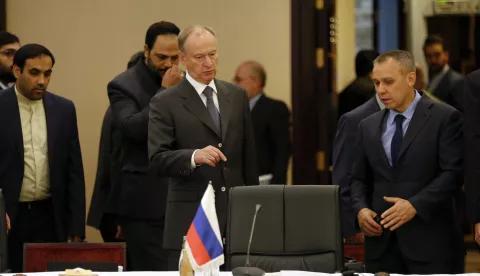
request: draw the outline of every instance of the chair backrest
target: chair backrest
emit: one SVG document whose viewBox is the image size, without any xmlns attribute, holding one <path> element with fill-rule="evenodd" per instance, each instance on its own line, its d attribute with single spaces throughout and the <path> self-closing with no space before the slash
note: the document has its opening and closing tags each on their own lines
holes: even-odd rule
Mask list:
<svg viewBox="0 0 480 276">
<path fill-rule="evenodd" d="M 341 271 L 344 265 L 339 196 L 338 185 L 308 185 L 302 186 L 270 185 L 268 186 L 257 186 L 237 187 L 230 189 L 229 208 L 226 242 L 226 265 L 229 270 L 245 264 L 248 241 L 256 204 L 261 204 L 262 208 L 258 215 L 250 251 L 250 264 L 269 272 L 276 272 L 282 270 L 298 270 L 330 273 Z"/>
<path fill-rule="evenodd" d="M 8 266 L 8 260 L 7 239 L 7 235 L 6 214 L 5 203 L 4 199 L 1 188 L 0 191 L 0 273 L 1 273 L 7 270 Z"/>
</svg>

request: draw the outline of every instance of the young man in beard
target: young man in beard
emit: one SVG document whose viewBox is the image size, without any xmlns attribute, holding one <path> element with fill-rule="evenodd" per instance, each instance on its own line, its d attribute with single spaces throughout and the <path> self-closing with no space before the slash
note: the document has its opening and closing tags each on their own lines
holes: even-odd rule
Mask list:
<svg viewBox="0 0 480 276">
<path fill-rule="evenodd" d="M 149 111 L 149 102 L 154 95 L 179 82 L 184 77 L 178 67 L 179 57 L 178 39 L 179 29 L 173 23 L 162 21 L 150 26 L 146 34 L 144 49 L 144 58 L 133 67 L 114 78 L 107 86 L 113 118 L 113 142 L 119 150 L 119 164 L 120 173 L 114 193 L 114 197 L 118 200 L 116 210 L 123 235 L 127 242 L 128 252 L 132 267 L 128 270 L 145 271 L 157 271 L 166 270 L 167 256 L 162 248 L 167 180 L 159 177 L 158 173 L 150 169 L 147 146 Z"/>
<path fill-rule="evenodd" d="M 18 37 L 8 32 L 2 31 L 0 34 L 0 90 L 4 90 L 14 83 L 16 79 L 12 71 L 13 62 L 13 58 L 16 52 L 20 47 L 20 43 Z"/>
</svg>

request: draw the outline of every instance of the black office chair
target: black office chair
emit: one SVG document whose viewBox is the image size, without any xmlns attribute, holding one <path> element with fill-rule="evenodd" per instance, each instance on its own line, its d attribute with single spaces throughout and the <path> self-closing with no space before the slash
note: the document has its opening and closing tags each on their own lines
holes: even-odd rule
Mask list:
<svg viewBox="0 0 480 276">
<path fill-rule="evenodd" d="M 7 239 L 7 235 L 6 214 L 5 203 L 4 198 L 2 193 L 2 189 L 0 189 L 0 272 L 6 273 L 10 272 L 8 270 L 8 258 Z"/>
<path fill-rule="evenodd" d="M 228 271 L 245 264 L 249 235 L 256 204 L 261 204 L 262 208 L 257 217 L 255 230 L 251 246 L 250 261 L 251 266 L 256 266 L 267 272 L 277 272 L 281 270 L 297 270 L 330 273 L 342 271 L 344 266 L 340 210 L 339 190 L 337 185 L 276 186 L 257 186 L 237 187 L 230 189 L 229 208 L 229 220 L 227 225 L 226 246 L 226 264 Z"/>
</svg>

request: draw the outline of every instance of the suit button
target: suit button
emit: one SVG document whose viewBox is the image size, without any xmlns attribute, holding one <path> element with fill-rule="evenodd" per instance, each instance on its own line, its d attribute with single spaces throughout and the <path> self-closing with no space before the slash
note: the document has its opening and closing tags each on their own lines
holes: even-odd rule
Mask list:
<svg viewBox="0 0 480 276">
<path fill-rule="evenodd" d="M 222 192 L 225 192 L 226 190 L 225 186 L 224 188 L 223 186 L 221 189 Z"/>
<path fill-rule="evenodd" d="M 223 144 L 221 143 L 219 143 L 218 146 L 220 148 L 222 148 Z"/>
</svg>

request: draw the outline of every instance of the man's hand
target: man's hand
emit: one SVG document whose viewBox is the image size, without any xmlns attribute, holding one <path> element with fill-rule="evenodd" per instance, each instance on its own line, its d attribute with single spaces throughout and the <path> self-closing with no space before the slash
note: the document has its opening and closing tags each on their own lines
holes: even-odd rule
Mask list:
<svg viewBox="0 0 480 276">
<path fill-rule="evenodd" d="M 183 73 L 179 68 L 177 65 L 173 65 L 171 68 L 166 71 L 162 79 L 162 83 L 161 86 L 167 88 L 172 86 L 176 84 L 181 80 L 183 79 Z"/>
<path fill-rule="evenodd" d="M 474 226 L 475 241 L 479 244 L 480 244 L 480 221 L 478 224 L 477 222 Z"/>
<path fill-rule="evenodd" d="M 194 161 L 196 165 L 206 164 L 212 167 L 215 167 L 218 162 L 223 161 L 227 161 L 227 160 L 223 153 L 218 149 L 212 146 L 208 146 L 204 148 L 197 150 L 194 155 Z"/>
<path fill-rule="evenodd" d="M 11 228 L 11 224 L 10 219 L 7 213 L 6 216 L 6 221 L 7 233 L 9 232 Z"/>
<path fill-rule="evenodd" d="M 392 232 L 397 229 L 404 224 L 412 219 L 416 214 L 416 210 L 409 201 L 404 199 L 392 197 L 384 197 L 384 201 L 395 204 L 381 215 L 382 220 L 381 223 L 385 228 L 389 228 Z"/>
<path fill-rule="evenodd" d="M 122 230 L 120 225 L 117 225 L 117 231 L 115 235 L 115 238 L 118 239 L 124 239 Z"/>
<path fill-rule="evenodd" d="M 364 209 L 361 209 L 357 216 L 358 221 L 361 231 L 367 236 L 379 236 L 382 234 L 383 230 L 381 226 L 374 219 L 377 215 L 375 212 L 367 208 L 362 208 Z"/>
</svg>

